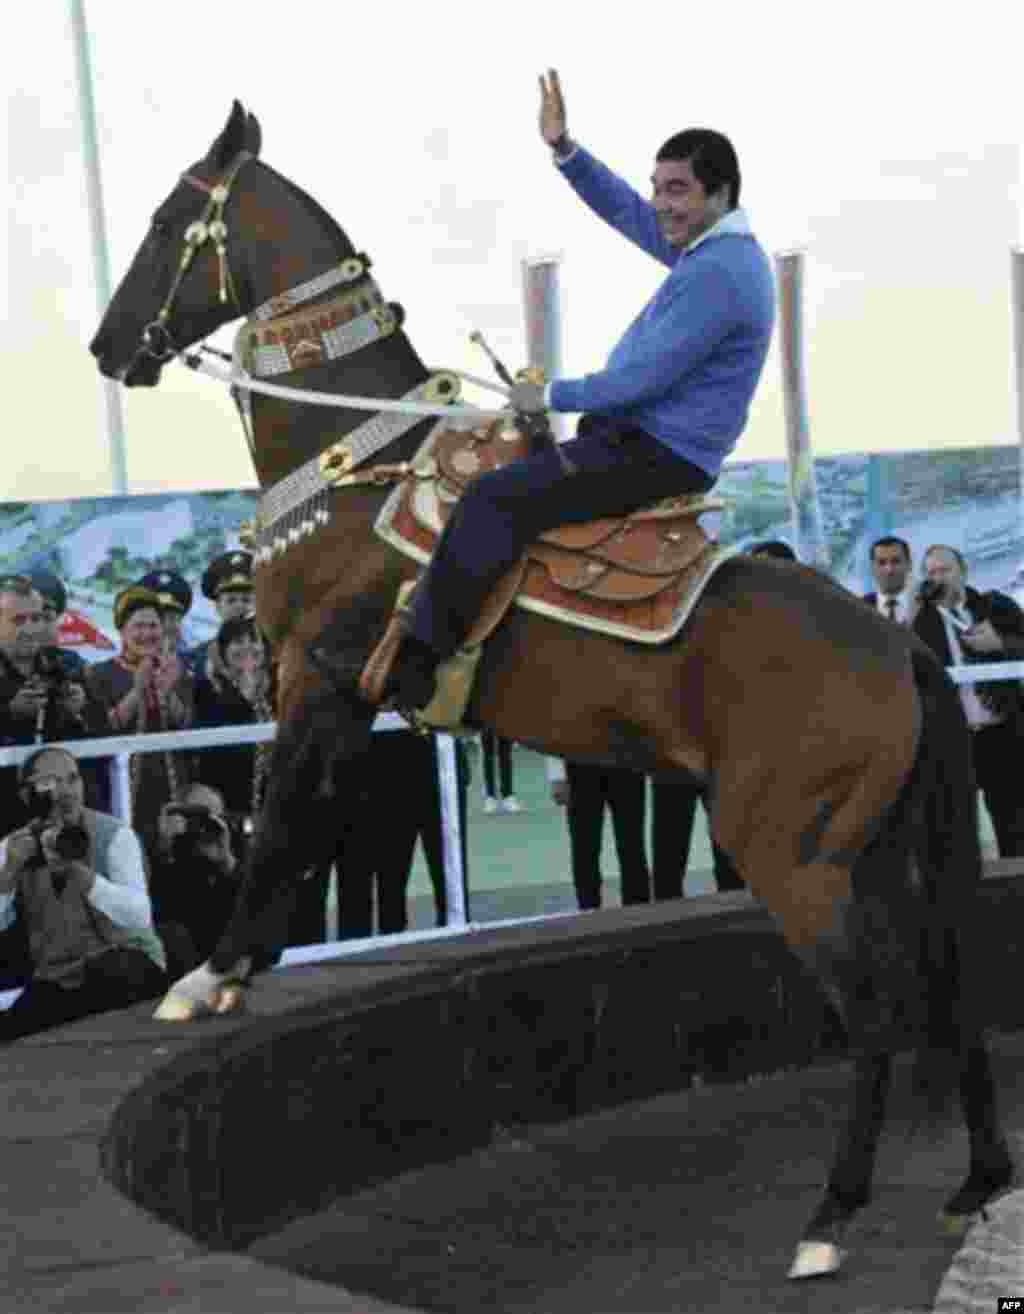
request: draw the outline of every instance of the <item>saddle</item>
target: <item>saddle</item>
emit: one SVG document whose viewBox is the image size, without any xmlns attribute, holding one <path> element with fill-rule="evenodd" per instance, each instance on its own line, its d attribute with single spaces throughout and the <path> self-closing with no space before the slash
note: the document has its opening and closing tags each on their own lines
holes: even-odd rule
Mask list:
<svg viewBox="0 0 1024 1314">
<path fill-rule="evenodd" d="M 701 495 L 668 499 L 624 517 L 610 517 L 550 530 L 529 546 L 518 569 L 521 577 L 512 599 L 502 581 L 503 609 L 513 600 L 519 606 L 585 628 L 648 644 L 666 643 L 678 633 L 709 575 L 732 552 L 710 541 L 696 520 L 699 515 L 725 507 L 723 499 Z M 458 499 L 473 478 L 529 453 L 528 439 L 518 430 L 499 422 L 469 429 L 442 422 L 427 439 L 413 463 L 415 478 L 400 485 L 386 502 L 374 527 L 377 533 L 404 554 L 425 565 Z"/>
<path fill-rule="evenodd" d="M 669 498 L 623 517 L 609 517 L 550 530 L 529 546 L 520 562 L 498 583 L 461 650 L 475 650 L 495 628 L 512 604 L 570 625 L 649 645 L 665 644 L 679 633 L 712 573 L 734 552 L 709 540 L 696 518 L 726 505 L 719 497 L 697 496 Z M 425 441 L 412 464 L 413 477 L 399 485 L 385 503 L 375 525 L 375 532 L 402 553 L 425 566 L 456 503 L 474 477 L 529 454 L 529 438 L 502 420 L 477 426 L 441 420 Z"/>
</svg>

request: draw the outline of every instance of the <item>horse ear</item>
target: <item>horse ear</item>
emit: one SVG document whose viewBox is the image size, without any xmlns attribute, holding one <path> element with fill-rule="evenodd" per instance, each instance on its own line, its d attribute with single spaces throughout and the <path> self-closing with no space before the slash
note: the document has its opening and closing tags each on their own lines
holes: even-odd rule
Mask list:
<svg viewBox="0 0 1024 1314">
<path fill-rule="evenodd" d="M 261 127 L 255 115 L 250 112 L 247 116 L 245 144 L 245 149 L 254 157 L 259 156 L 262 139 Z"/>
<path fill-rule="evenodd" d="M 223 130 L 211 147 L 207 158 L 216 169 L 224 169 L 240 151 L 247 148 L 247 115 L 241 104 L 236 98 Z"/>
</svg>

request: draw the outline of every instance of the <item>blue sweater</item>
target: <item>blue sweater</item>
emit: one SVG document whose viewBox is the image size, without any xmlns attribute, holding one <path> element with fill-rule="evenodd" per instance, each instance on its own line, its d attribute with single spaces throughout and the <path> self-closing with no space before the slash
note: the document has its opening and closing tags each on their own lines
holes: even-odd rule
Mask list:
<svg viewBox="0 0 1024 1314">
<path fill-rule="evenodd" d="M 670 245 L 663 236 L 652 205 L 585 150 L 579 146 L 559 167 L 579 195 L 600 217 L 672 271 L 615 346 L 604 370 L 575 379 L 558 379 L 551 385 L 550 404 L 555 411 L 597 413 L 621 420 L 645 430 L 714 477 L 742 434 L 770 343 L 775 307 L 774 281 L 768 258 L 753 236 L 743 210 L 734 209 L 687 250 Z"/>
</svg>

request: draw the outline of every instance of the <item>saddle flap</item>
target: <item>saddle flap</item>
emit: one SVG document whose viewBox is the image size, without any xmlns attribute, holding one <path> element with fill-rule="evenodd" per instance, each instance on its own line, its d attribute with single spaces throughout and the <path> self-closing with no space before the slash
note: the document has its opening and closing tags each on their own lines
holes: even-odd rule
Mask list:
<svg viewBox="0 0 1024 1314">
<path fill-rule="evenodd" d="M 607 601 L 627 602 L 653 596 L 671 584 L 673 577 L 641 575 L 622 570 L 609 563 L 581 553 L 570 553 L 538 543 L 530 546 L 527 554 L 530 561 L 543 567 L 554 584 L 565 591 Z"/>
</svg>

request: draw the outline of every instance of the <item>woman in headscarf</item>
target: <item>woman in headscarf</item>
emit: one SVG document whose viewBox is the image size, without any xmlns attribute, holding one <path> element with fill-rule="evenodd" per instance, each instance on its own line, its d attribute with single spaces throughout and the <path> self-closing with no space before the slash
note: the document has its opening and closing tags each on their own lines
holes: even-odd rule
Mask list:
<svg viewBox="0 0 1024 1314">
<path fill-rule="evenodd" d="M 114 623 L 120 635 L 121 650 L 115 657 L 88 668 L 89 690 L 106 706 L 111 734 L 129 735 L 178 730 L 191 727 L 193 716 L 193 682 L 165 640 L 161 598 L 152 590 L 134 584 L 117 595 L 114 605 Z M 131 824 L 148 846 L 152 842 L 160 809 L 189 779 L 189 760 L 184 750 L 132 755 L 130 762 L 131 780 Z"/>
</svg>

